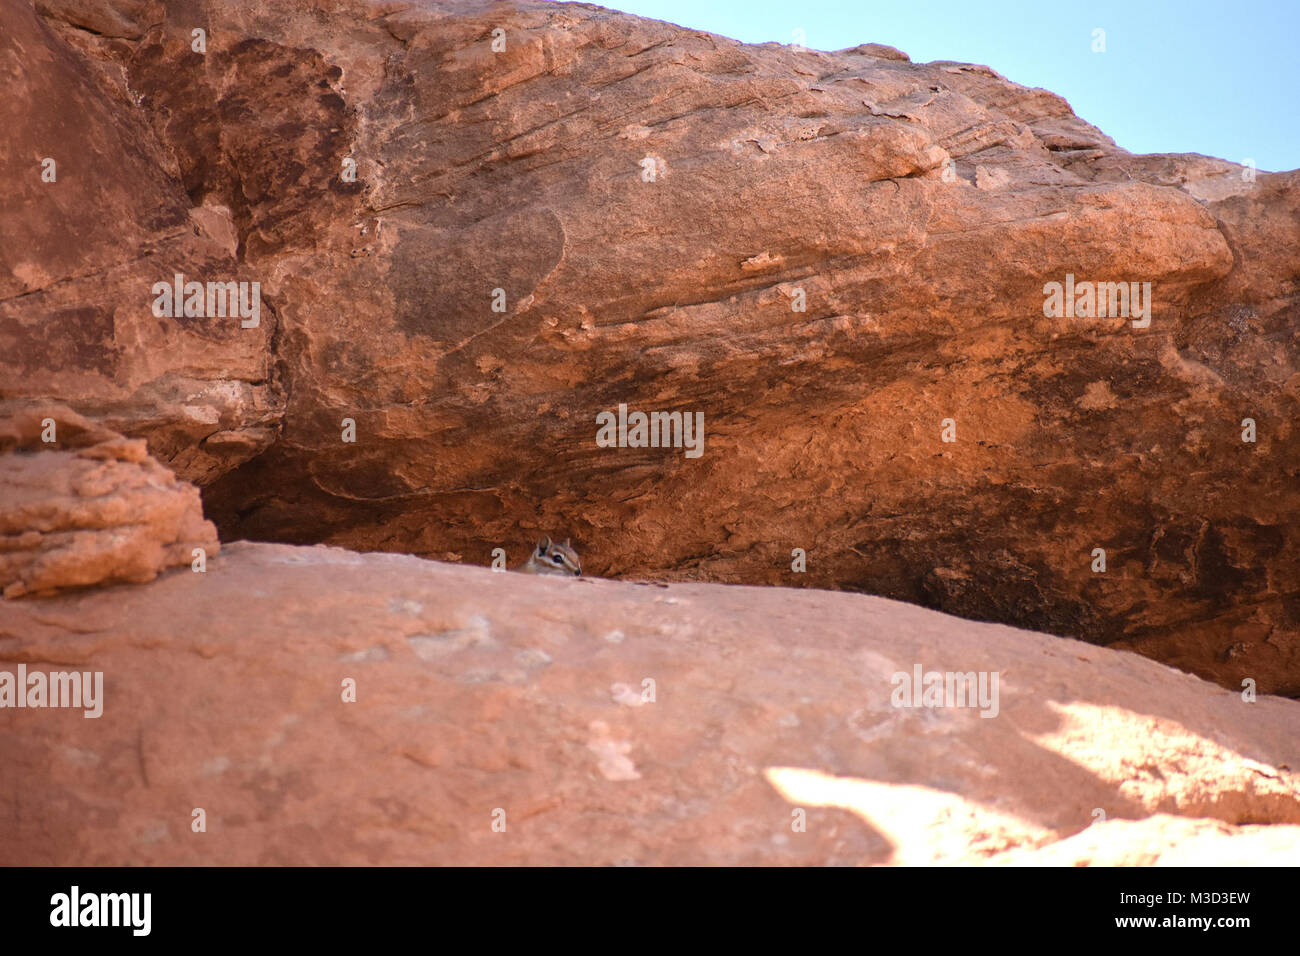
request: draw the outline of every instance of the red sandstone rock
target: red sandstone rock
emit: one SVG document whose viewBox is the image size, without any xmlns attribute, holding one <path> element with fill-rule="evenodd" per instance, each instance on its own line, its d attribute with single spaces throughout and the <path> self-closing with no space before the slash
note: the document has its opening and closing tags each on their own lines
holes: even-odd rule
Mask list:
<svg viewBox="0 0 1300 956">
<path fill-rule="evenodd" d="M 194 563 L 194 548 L 203 549 L 205 559 L 220 550 L 214 526 L 203 518 L 198 488 L 179 480 L 147 454 L 144 440 L 127 440 L 61 406 L 0 407 L 0 587 L 6 599 L 63 588 L 122 582 L 147 582 L 165 568 Z"/>
<path fill-rule="evenodd" d="M 660 587 L 605 580 L 546 578 L 330 548 L 234 543 L 201 574 L 175 570 L 152 582 L 0 604 L 2 667 L 103 671 L 103 712 L 0 709 L 0 760 L 5 765 L 0 864 L 611 864 L 1292 863 L 1300 824 L 1300 703 L 1264 695 L 1254 702 L 1142 657 L 860 595 L 696 584 Z M 971 707 L 896 708 L 894 674 L 923 670 L 998 673 L 996 717 Z M 206 833 L 191 829 L 196 807 L 205 812 Z M 346 680 L 355 681 L 356 703 L 342 700 Z M 499 809 L 507 829 L 492 830 Z"/>
<path fill-rule="evenodd" d="M 239 319 L 194 317 L 175 319 L 154 316 L 152 285 L 180 274 L 205 281 L 250 280 L 221 225 L 221 213 L 182 178 L 172 150 L 151 128 L 151 119 L 119 60 L 142 36 L 142 2 L 67 3 L 41 0 L 42 19 L 23 0 L 4 0 L 0 64 L 8 80 L 0 112 L 6 147 L 0 151 L 0 173 L 8 185 L 0 194 L 0 333 L 0 397 L 32 397 L 63 402 L 119 431 L 149 440 L 151 451 L 188 480 L 211 479 L 271 445 L 283 401 L 271 379 L 274 308 L 267 302 L 258 328 L 241 329 Z M 43 179 L 44 159 L 53 160 L 53 182 Z M 242 441 L 216 440 L 223 433 L 241 436 Z"/>
<path fill-rule="evenodd" d="M 878 43 L 833 53 L 735 41 L 583 5 L 462 0 L 436 4 L 213 0 L 206 53 L 193 50 L 191 7 L 135 0 L 6 2 L 0 56 L 19 83 L 0 111 L 15 148 L 4 152 L 0 284 L 0 394 L 61 400 L 149 446 L 181 478 L 199 483 L 224 535 L 451 556 L 475 564 L 537 530 L 572 535 L 593 573 L 864 590 L 949 611 L 1136 649 L 1225 684 L 1300 695 L 1300 514 L 1296 331 L 1300 179 L 1197 156 L 1130 156 L 1052 93 L 1013 84 L 988 67 L 942 61 L 921 65 Z M 174 274 L 261 282 L 267 309 L 257 330 L 221 319 L 162 320 L 150 313 L 149 284 Z M 705 414 L 706 454 L 595 446 L 595 415 L 618 406 Z M 1152 282 L 1153 320 L 1045 318 L 1043 285 L 1066 279 Z M 41 183 L 37 156 L 61 157 L 59 183 Z M 793 548 L 808 551 L 807 573 L 789 571 Z M 1257 442 L 1241 442 L 1244 418 L 1258 423 Z M 1107 572 L 1092 571 L 1095 548 L 1107 550 Z M 951 417 L 958 441 L 940 440 Z"/>
</svg>

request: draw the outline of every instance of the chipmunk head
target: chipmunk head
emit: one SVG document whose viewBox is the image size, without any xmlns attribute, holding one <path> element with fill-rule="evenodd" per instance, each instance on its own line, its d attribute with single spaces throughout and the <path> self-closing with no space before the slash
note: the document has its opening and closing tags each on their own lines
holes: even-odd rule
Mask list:
<svg viewBox="0 0 1300 956">
<path fill-rule="evenodd" d="M 530 559 L 539 572 L 577 576 L 581 576 L 581 563 L 576 551 L 572 548 L 568 538 L 562 544 L 552 542 L 548 536 L 538 540 L 536 549 Z"/>
</svg>

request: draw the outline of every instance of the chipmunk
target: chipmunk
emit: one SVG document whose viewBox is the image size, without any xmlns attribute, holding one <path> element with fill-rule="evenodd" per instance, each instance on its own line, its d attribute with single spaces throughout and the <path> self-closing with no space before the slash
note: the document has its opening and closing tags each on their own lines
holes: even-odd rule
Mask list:
<svg viewBox="0 0 1300 956">
<path fill-rule="evenodd" d="M 542 537 L 526 562 L 516 569 L 522 573 L 544 575 L 581 576 L 581 564 L 577 552 L 572 548 L 568 539 L 562 544 L 552 542 L 549 537 Z"/>
</svg>

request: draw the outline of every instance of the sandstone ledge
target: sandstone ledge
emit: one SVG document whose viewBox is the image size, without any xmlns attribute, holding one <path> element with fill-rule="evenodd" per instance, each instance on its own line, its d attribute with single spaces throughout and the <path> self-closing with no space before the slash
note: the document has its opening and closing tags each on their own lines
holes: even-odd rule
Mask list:
<svg viewBox="0 0 1300 956">
<path fill-rule="evenodd" d="M 996 625 L 969 622 L 885 599 L 838 593 L 698 584 L 648 585 L 594 579 L 550 580 L 391 555 L 235 542 L 199 574 L 179 569 L 143 586 L 108 588 L 0 604 L 0 667 L 102 669 L 106 704 L 99 720 L 68 711 L 0 710 L 0 752 L 10 813 L 0 816 L 0 864 L 815 864 L 1280 862 L 1295 849 L 1300 818 L 1300 703 L 1264 695 L 1255 702 L 1137 655 Z M 929 671 L 998 671 L 1001 697 L 996 718 L 967 709 L 892 708 L 890 675 L 918 664 Z M 195 807 L 206 812 L 207 833 L 190 832 Z M 807 832 L 792 832 L 792 810 L 806 810 Z M 357 702 L 340 700 L 345 678 L 356 680 Z M 506 811 L 506 833 L 491 830 L 496 809 Z M 645 679 L 654 680 L 655 702 L 642 702 Z"/>
<path fill-rule="evenodd" d="M 220 550 L 214 526 L 204 519 L 198 488 L 180 480 L 147 453 L 145 440 L 124 438 L 59 404 L 0 402 L 0 586 L 5 598 L 115 582 L 147 582 L 163 568 L 192 563 L 195 549 L 202 549 L 206 558 Z"/>
</svg>

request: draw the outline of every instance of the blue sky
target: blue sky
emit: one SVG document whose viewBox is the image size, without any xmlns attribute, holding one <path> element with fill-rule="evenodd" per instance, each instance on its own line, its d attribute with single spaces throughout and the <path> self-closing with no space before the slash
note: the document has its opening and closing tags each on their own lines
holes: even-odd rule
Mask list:
<svg viewBox="0 0 1300 956">
<path fill-rule="evenodd" d="M 792 42 L 794 29 L 803 29 L 807 47 L 832 51 L 872 41 L 903 49 L 916 62 L 944 59 L 986 64 L 1018 83 L 1046 88 L 1065 97 L 1077 114 L 1133 152 L 1195 152 L 1241 162 L 1249 158 L 1262 170 L 1290 170 L 1300 166 L 1300 0 L 1260 0 L 1251 3 L 1202 0 L 1139 0 L 1086 2 L 972 0 L 799 0 L 612 0 L 603 6 L 752 42 Z M 1092 53 L 1093 29 L 1105 30 L 1105 53 Z"/>
</svg>

